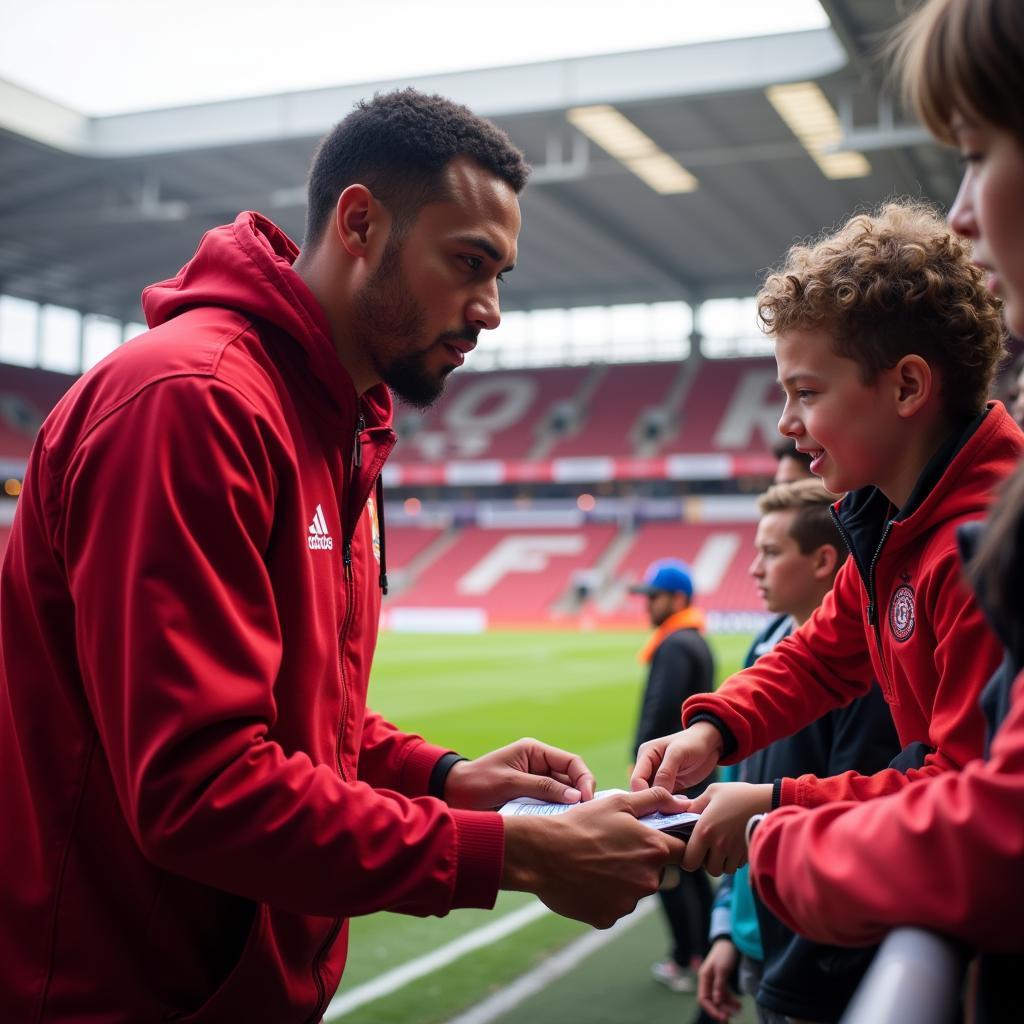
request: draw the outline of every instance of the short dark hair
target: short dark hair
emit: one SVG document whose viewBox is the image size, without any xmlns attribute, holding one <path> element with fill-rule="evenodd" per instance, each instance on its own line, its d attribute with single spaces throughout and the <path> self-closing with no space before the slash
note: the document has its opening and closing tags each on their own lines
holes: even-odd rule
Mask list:
<svg viewBox="0 0 1024 1024">
<path fill-rule="evenodd" d="M 811 453 L 798 450 L 795 441 L 788 437 L 780 437 L 773 446 L 773 453 L 778 463 L 784 459 L 789 458 L 799 463 L 809 470 L 813 457 Z"/>
<path fill-rule="evenodd" d="M 762 516 L 773 512 L 794 511 L 795 513 L 789 532 L 802 554 L 809 554 L 825 544 L 835 547 L 840 556 L 839 565 L 848 551 L 829 508 L 839 497 L 830 492 L 815 478 L 771 486 L 758 500 L 758 509 Z"/>
<path fill-rule="evenodd" d="M 308 201 L 304 245 L 318 244 L 342 191 L 354 183 L 364 184 L 391 213 L 399 230 L 406 229 L 424 204 L 445 198 L 443 172 L 452 159 L 465 155 L 507 183 L 518 194 L 525 186 L 530 170 L 522 154 L 499 127 L 446 98 L 408 88 L 378 95 L 361 102 L 321 140 L 313 159 L 308 180 Z"/>
</svg>

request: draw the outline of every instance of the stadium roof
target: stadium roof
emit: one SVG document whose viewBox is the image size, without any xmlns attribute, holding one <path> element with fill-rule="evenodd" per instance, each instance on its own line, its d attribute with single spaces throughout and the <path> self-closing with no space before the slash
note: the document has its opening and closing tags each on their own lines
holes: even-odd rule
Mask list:
<svg viewBox="0 0 1024 1024">
<path fill-rule="evenodd" d="M 871 55 L 880 36 L 896 19 L 896 0 L 823 0 L 832 28 L 348 86 L 92 118 L 0 80 L 0 292 L 133 321 L 139 317 L 138 298 L 143 285 L 170 275 L 190 256 L 201 233 L 245 208 L 259 208 L 299 240 L 302 230 L 305 171 L 316 140 L 363 96 L 405 84 L 451 96 L 502 124 L 536 167 L 525 198 L 519 266 L 505 287 L 505 307 L 519 309 L 750 294 L 764 268 L 778 260 L 787 245 L 891 194 L 923 195 L 945 205 L 956 191 L 957 165 L 915 126 L 904 125 L 882 88 L 882 69 Z M 632 143 L 653 149 L 654 164 L 664 169 L 667 154 L 696 178 L 696 190 L 663 195 L 582 132 L 592 108 L 611 106 L 642 132 Z M 766 90 L 775 84 L 815 82 L 840 120 L 842 135 L 822 145 L 798 137 Z M 829 178 L 822 169 L 833 152 L 860 152 L 871 168 L 861 177 Z"/>
</svg>

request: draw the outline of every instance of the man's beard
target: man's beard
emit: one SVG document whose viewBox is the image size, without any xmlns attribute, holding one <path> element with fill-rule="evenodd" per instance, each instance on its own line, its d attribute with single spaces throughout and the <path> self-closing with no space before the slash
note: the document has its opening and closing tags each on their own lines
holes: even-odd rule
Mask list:
<svg viewBox="0 0 1024 1024">
<path fill-rule="evenodd" d="M 401 247 L 392 237 L 388 242 L 379 267 L 356 298 L 356 339 L 381 378 L 398 397 L 415 408 L 425 409 L 435 402 L 443 392 L 451 367 L 446 367 L 439 375 L 430 371 L 427 364 L 428 356 L 435 346 L 425 344 L 426 329 L 423 311 L 410 294 L 401 270 Z"/>
</svg>

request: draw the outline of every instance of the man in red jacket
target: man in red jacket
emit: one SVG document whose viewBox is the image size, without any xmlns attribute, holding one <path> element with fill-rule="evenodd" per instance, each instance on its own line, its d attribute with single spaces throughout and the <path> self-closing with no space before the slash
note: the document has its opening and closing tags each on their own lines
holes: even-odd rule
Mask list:
<svg viewBox="0 0 1024 1024">
<path fill-rule="evenodd" d="M 1003 656 L 962 576 L 955 534 L 959 524 L 983 518 L 997 486 L 1013 468 L 1024 447 L 1022 433 L 999 403 L 985 404 L 1004 347 L 999 311 L 968 251 L 934 212 L 921 206 L 890 204 L 874 215 L 857 215 L 835 235 L 791 250 L 784 268 L 769 276 L 759 298 L 759 315 L 776 340 L 776 358 L 786 401 L 779 430 L 814 457 L 810 468 L 833 493 L 851 492 L 834 508 L 836 521 L 851 553 L 820 608 L 800 629 L 713 694 L 692 696 L 683 706 L 683 730 L 641 747 L 632 781 L 635 790 L 653 783 L 680 791 L 709 774 L 716 763 L 734 763 L 868 691 L 877 677 L 903 749 L 889 769 L 867 776 L 852 771 L 824 779 L 813 776 L 777 779 L 770 788 L 734 787 L 699 798 L 702 817 L 687 848 L 684 867 L 733 872 L 747 859 L 743 831 L 751 815 L 789 804 L 811 807 L 838 800 L 863 800 L 898 791 L 914 780 L 962 768 L 983 752 L 984 724 L 977 698 Z"/>
<path fill-rule="evenodd" d="M 304 252 L 256 212 L 207 233 L 193 259 L 174 278 L 145 290 L 149 333 L 127 344 L 75 384 L 44 424 L 34 447 L 0 579 L 0 1020 L 121 1024 L 180 1019 L 198 1022 L 318 1022 L 342 975 L 349 917 L 387 909 L 421 916 L 492 904 L 500 887 L 534 892 L 554 910 L 606 927 L 657 886 L 663 865 L 681 857 L 682 844 L 639 824 L 635 816 L 672 803 L 667 793 L 610 797 L 556 818 L 503 819 L 490 809 L 521 793 L 574 803 L 592 796 L 594 780 L 580 758 L 527 739 L 472 762 L 397 729 L 367 708 L 366 697 L 387 565 L 379 473 L 394 442 L 389 387 L 412 402 L 429 403 L 499 315 L 498 282 L 514 265 L 526 166 L 505 135 L 462 107 L 408 90 L 361 103 L 323 142 L 314 160 Z"/>
</svg>

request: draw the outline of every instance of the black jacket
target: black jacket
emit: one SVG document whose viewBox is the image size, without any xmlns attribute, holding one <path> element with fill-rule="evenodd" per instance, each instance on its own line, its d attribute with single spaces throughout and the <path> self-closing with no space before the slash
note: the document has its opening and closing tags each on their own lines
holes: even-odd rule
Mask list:
<svg viewBox="0 0 1024 1024">
<path fill-rule="evenodd" d="M 668 635 L 655 651 L 650 664 L 633 749 L 634 761 L 640 745 L 644 742 L 677 732 L 682 728 L 681 717 L 682 704 L 691 694 L 709 692 L 713 689 L 715 669 L 713 654 L 701 633 L 694 628 L 682 628 Z M 700 794 L 714 778 L 712 777 L 687 792 L 692 797 Z"/>
</svg>

